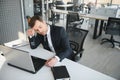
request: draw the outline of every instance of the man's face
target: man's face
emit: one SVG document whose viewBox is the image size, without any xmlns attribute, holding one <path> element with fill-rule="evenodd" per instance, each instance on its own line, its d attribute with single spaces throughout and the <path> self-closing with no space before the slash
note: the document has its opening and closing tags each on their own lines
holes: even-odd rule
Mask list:
<svg viewBox="0 0 120 80">
<path fill-rule="evenodd" d="M 45 22 L 41 22 L 37 20 L 35 22 L 35 26 L 34 24 L 33 28 L 35 31 L 36 32 L 42 35 L 45 35 L 47 31 L 47 26 Z"/>
</svg>

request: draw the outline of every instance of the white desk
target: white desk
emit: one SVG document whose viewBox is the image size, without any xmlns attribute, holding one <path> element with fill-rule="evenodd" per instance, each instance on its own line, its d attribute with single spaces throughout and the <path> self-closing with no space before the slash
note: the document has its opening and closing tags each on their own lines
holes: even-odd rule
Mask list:
<svg viewBox="0 0 120 80">
<path fill-rule="evenodd" d="M 67 7 L 71 7 L 75 4 L 67 4 L 63 5 L 56 5 L 57 7 L 61 7 L 65 8 L 66 11 L 67 9 Z"/>
<path fill-rule="evenodd" d="M 96 15 L 92 14 L 94 15 L 90 14 L 80 14 L 80 17 L 83 17 L 95 19 L 103 20 L 107 21 L 108 19 L 108 17 L 99 15 Z"/>
<path fill-rule="evenodd" d="M 4 56 L 1 55 L 1 51 L 0 54 L 0 71 L 1 69 L 4 64 L 6 60 Z"/>
<path fill-rule="evenodd" d="M 53 12 L 56 13 L 64 14 L 68 14 L 68 11 L 56 9 L 52 9 Z"/>
<path fill-rule="evenodd" d="M 63 62 L 61 63 L 66 65 L 68 70 L 71 77 L 71 80 L 117 80 L 113 78 L 104 74 L 89 68 L 85 66 L 74 62 L 67 59 L 65 59 L 62 61 Z"/>
<path fill-rule="evenodd" d="M 0 73 L 0 80 L 54 80 L 52 73 L 49 67 L 45 66 L 41 69 L 35 74 L 29 73 L 25 71 L 9 66 L 6 63 L 2 68 L 1 72 Z M 82 65 L 67 59 L 64 59 L 63 61 L 56 64 L 57 65 L 66 65 L 66 66 L 71 77 L 71 80 L 117 80 L 113 78 L 108 76 L 96 71 Z M 22 47 L 18 47 L 23 50 L 29 51 L 31 55 L 32 55 L 46 59 L 51 58 L 54 54 L 50 52 L 38 47 L 37 49 L 33 50 L 31 50 L 29 46 L 26 46 Z"/>
</svg>

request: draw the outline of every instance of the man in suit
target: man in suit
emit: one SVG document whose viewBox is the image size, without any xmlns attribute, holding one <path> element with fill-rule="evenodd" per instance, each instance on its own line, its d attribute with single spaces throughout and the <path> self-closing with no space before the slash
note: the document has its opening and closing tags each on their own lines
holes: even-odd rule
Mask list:
<svg viewBox="0 0 120 80">
<path fill-rule="evenodd" d="M 38 48 L 37 47 L 41 44 L 42 44 L 44 48 L 55 53 L 55 56 L 50 59 L 46 61 L 46 65 L 50 67 L 53 67 L 57 62 L 63 60 L 61 59 L 67 58 L 72 59 L 72 49 L 70 47 L 68 37 L 64 28 L 63 27 L 53 26 L 47 25 L 45 21 L 44 22 L 40 16 L 33 16 L 30 21 L 29 25 L 31 28 L 27 30 L 27 33 L 29 38 L 29 42 L 32 49 Z"/>
</svg>

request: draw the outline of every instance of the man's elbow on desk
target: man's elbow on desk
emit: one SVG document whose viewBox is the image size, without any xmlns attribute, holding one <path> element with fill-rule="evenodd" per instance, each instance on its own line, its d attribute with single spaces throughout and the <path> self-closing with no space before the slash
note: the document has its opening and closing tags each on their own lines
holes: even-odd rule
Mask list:
<svg viewBox="0 0 120 80">
<path fill-rule="evenodd" d="M 30 42 L 30 45 L 31 49 L 36 49 L 37 47 L 34 42 Z"/>
</svg>

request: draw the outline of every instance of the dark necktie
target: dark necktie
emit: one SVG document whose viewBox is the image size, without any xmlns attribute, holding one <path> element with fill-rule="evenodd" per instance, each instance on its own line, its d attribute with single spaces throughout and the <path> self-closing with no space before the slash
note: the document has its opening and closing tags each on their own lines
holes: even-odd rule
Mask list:
<svg viewBox="0 0 120 80">
<path fill-rule="evenodd" d="M 44 38 L 44 42 L 48 41 L 47 40 L 47 35 L 45 35 Z"/>
<path fill-rule="evenodd" d="M 44 48 L 50 51 L 52 50 L 49 48 L 49 46 L 47 36 L 46 34 L 44 37 Z"/>
</svg>

